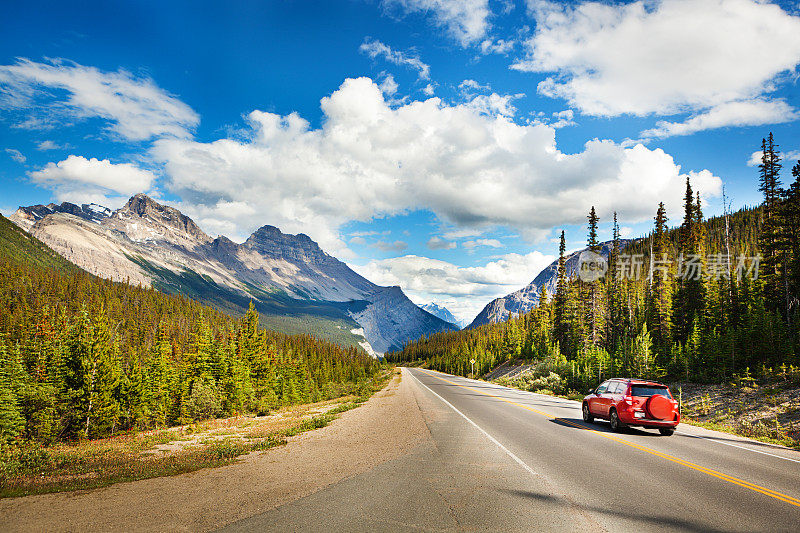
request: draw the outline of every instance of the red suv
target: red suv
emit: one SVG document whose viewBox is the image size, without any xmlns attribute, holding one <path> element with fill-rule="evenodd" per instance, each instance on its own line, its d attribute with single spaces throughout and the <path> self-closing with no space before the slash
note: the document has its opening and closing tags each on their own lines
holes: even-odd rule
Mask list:
<svg viewBox="0 0 800 533">
<path fill-rule="evenodd" d="M 627 426 L 639 426 L 647 428 L 657 428 L 662 435 L 668 436 L 673 434 L 680 420 L 678 403 L 674 400 L 667 386 L 651 381 L 628 379 L 611 379 L 604 382 L 584 398 L 582 406 L 583 420 L 590 423 L 596 418 L 609 419 L 613 432 Z"/>
</svg>

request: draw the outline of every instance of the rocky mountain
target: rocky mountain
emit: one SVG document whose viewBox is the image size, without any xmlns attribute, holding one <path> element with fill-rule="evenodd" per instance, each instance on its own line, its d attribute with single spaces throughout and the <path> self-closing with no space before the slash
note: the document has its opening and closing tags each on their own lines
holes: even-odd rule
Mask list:
<svg viewBox="0 0 800 533">
<path fill-rule="evenodd" d="M 537 305 L 544 288 L 549 296 L 553 295 L 557 287 L 558 275 L 557 269 L 558 261 L 556 260 L 540 272 L 531 283 L 519 290 L 508 295 L 494 300 L 488 304 L 483 309 L 467 327 L 472 328 L 485 324 L 506 321 L 510 316 L 525 313 Z M 578 272 L 580 254 L 589 248 L 583 248 L 566 256 L 565 265 L 567 276 L 576 276 Z M 608 241 L 601 244 L 602 248 L 601 255 L 607 258 L 614 241 Z M 619 244 L 623 247 L 632 241 L 622 239 Z"/>
<path fill-rule="evenodd" d="M 242 313 L 252 299 L 261 315 L 264 326 L 290 333 L 310 333 L 334 341 L 360 345 L 370 353 L 381 354 L 402 346 L 406 341 L 439 331 L 458 328 L 415 306 L 398 287 L 379 287 L 353 271 L 347 265 L 323 251 L 314 241 L 304 234 L 289 235 L 272 226 L 262 226 L 243 243 L 238 244 L 223 236 L 213 238 L 203 232 L 191 219 L 174 208 L 160 204 L 143 193 L 130 198 L 125 206 L 113 212 L 99 207 L 68 204 L 22 207 L 9 218 L 72 262 L 90 272 L 103 277 L 152 287 L 170 293 L 179 293 L 205 302 L 229 313 Z"/>
<path fill-rule="evenodd" d="M 422 309 L 445 321 L 455 325 L 461 328 L 466 324 L 458 319 L 445 307 L 433 302 L 420 306 Z"/>
</svg>

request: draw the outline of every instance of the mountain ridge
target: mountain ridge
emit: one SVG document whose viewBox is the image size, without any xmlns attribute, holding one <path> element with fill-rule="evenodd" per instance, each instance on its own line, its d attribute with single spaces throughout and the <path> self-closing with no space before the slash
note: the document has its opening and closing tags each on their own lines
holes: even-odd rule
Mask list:
<svg viewBox="0 0 800 533">
<path fill-rule="evenodd" d="M 364 341 L 370 345 L 368 351 L 379 354 L 398 348 L 413 338 L 456 327 L 419 308 L 411 302 L 399 287 L 381 287 L 360 276 L 344 263 L 322 250 L 309 236 L 285 234 L 276 226 L 262 225 L 241 245 L 224 236 L 211 237 L 201 230 L 192 219 L 173 207 L 163 205 L 144 194 L 136 194 L 121 208 L 106 216 L 92 218 L 68 206 L 36 206 L 19 208 L 10 219 L 76 265 L 102 277 L 154 287 L 164 292 L 184 294 L 229 312 L 243 312 L 249 300 L 254 299 L 265 323 L 283 331 L 316 333 L 321 329 L 325 335 L 364 347 Z M 363 330 L 363 335 L 354 333 L 357 328 Z"/>
</svg>

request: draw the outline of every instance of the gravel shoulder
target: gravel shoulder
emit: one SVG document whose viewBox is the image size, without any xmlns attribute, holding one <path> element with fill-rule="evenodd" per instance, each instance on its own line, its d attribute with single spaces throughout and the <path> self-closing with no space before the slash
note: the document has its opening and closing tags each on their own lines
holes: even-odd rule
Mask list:
<svg viewBox="0 0 800 533">
<path fill-rule="evenodd" d="M 285 446 L 247 455 L 234 465 L 197 471 L 189 474 L 124 483 L 96 490 L 12 498 L 0 501 L 0 529 L 7 531 L 202 531 L 218 528 L 310 495 L 332 484 L 367 471 L 381 464 L 406 454 L 431 437 L 416 401 L 409 380 L 401 380 L 399 374 L 394 376 L 387 386 L 360 407 L 344 413 L 327 427 L 291 438 Z"/>
</svg>

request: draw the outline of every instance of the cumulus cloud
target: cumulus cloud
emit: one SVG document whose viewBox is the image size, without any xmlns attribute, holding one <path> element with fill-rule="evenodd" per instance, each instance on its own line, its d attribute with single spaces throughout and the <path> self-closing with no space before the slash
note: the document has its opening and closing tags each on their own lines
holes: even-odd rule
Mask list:
<svg viewBox="0 0 800 533">
<path fill-rule="evenodd" d="M 389 259 L 371 261 L 364 265 L 349 265 L 355 270 L 372 281 L 382 285 L 401 285 L 413 300 L 424 302 L 443 300 L 448 301 L 448 307 L 459 319 L 471 321 L 488 301 L 516 290 L 526 285 L 555 258 L 535 251 L 528 254 L 506 254 L 484 265 L 473 267 L 461 267 L 448 262 L 414 255 L 410 255 Z"/>
<path fill-rule="evenodd" d="M 587 209 L 594 204 L 602 218 L 615 210 L 629 222 L 648 220 L 660 200 L 678 217 L 685 173 L 664 150 L 650 149 L 640 144 L 628 147 L 610 141 L 594 140 L 587 142 L 582 151 L 569 155 L 558 150 L 554 128 L 541 124 L 519 124 L 499 110 L 478 110 L 468 103 L 450 105 L 436 98 L 390 107 L 378 86 L 369 78 L 347 79 L 337 91 L 320 101 L 324 117 L 317 129 L 295 113 L 285 116 L 254 110 L 249 116 L 251 139 L 225 138 L 209 143 L 173 138 L 156 140 L 151 156 L 165 166 L 168 187 L 184 199 L 188 213 L 199 217 L 222 201 L 240 201 L 252 206 L 264 219 L 292 233 L 305 232 L 334 254 L 347 251 L 337 229 L 347 221 L 394 215 L 412 209 L 430 209 L 445 223 L 470 229 L 503 226 L 517 228 L 526 239 L 545 238 L 554 225 L 584 223 Z M 703 196 L 719 195 L 722 180 L 705 170 L 687 173 Z M 258 222 L 251 218 L 218 213 L 249 232 Z"/>
<path fill-rule="evenodd" d="M 461 46 L 465 48 L 482 40 L 486 35 L 491 26 L 489 20 L 491 13 L 488 0 L 383 0 L 382 5 L 390 11 L 398 11 L 403 14 L 409 14 L 422 13 L 430 15 L 435 23 L 446 30 Z"/>
<path fill-rule="evenodd" d="M 107 200 L 109 195 L 131 196 L 137 193 L 149 191 L 157 178 L 154 174 L 128 163 L 114 164 L 108 160 L 88 159 L 81 156 L 70 155 L 67 159 L 56 163 L 49 163 L 41 170 L 29 172 L 30 178 L 35 182 L 55 190 L 58 199 L 83 202 L 92 201 L 99 203 Z M 112 198 L 109 203 L 120 203 Z"/>
<path fill-rule="evenodd" d="M 378 40 L 372 40 L 368 38 L 362 44 L 359 49 L 363 53 L 374 59 L 379 56 L 383 57 L 387 61 L 396 65 L 403 66 L 416 70 L 420 79 L 430 79 L 430 67 L 421 60 L 417 54 L 395 50 Z"/>
<path fill-rule="evenodd" d="M 440 250 L 453 249 L 457 246 L 455 242 L 445 240 L 438 236 L 432 236 L 427 242 L 427 247 L 432 250 Z"/>
<path fill-rule="evenodd" d="M 629 3 L 582 2 L 576 5 L 539 0 L 529 0 L 530 11 L 536 22 L 536 29 L 525 45 L 528 55 L 512 66 L 518 70 L 556 74 L 539 83 L 538 92 L 551 97 L 563 98 L 586 114 L 600 116 L 699 113 L 685 124 L 665 124 L 650 133 L 654 136 L 684 134 L 704 128 L 753 123 L 753 106 L 770 107 L 770 113 L 787 103 L 770 101 L 766 98 L 800 62 L 800 18 L 789 14 L 776 5 L 756 0 L 641 0 Z M 743 102 L 754 101 L 749 108 Z"/>
<path fill-rule="evenodd" d="M 14 161 L 20 164 L 26 163 L 27 159 L 19 150 L 11 148 L 6 148 L 5 151 Z"/>
<path fill-rule="evenodd" d="M 137 77 L 123 70 L 115 72 L 103 72 L 95 68 L 61 61 L 40 63 L 20 58 L 14 65 L 0 65 L 0 109 L 32 113 L 28 118 L 16 125 L 33 129 L 48 129 L 61 116 L 76 120 L 97 117 L 109 120 L 111 131 L 117 136 L 130 141 L 141 141 L 163 136 L 188 137 L 200 118 L 189 106 L 160 88 L 149 78 Z"/>
</svg>

